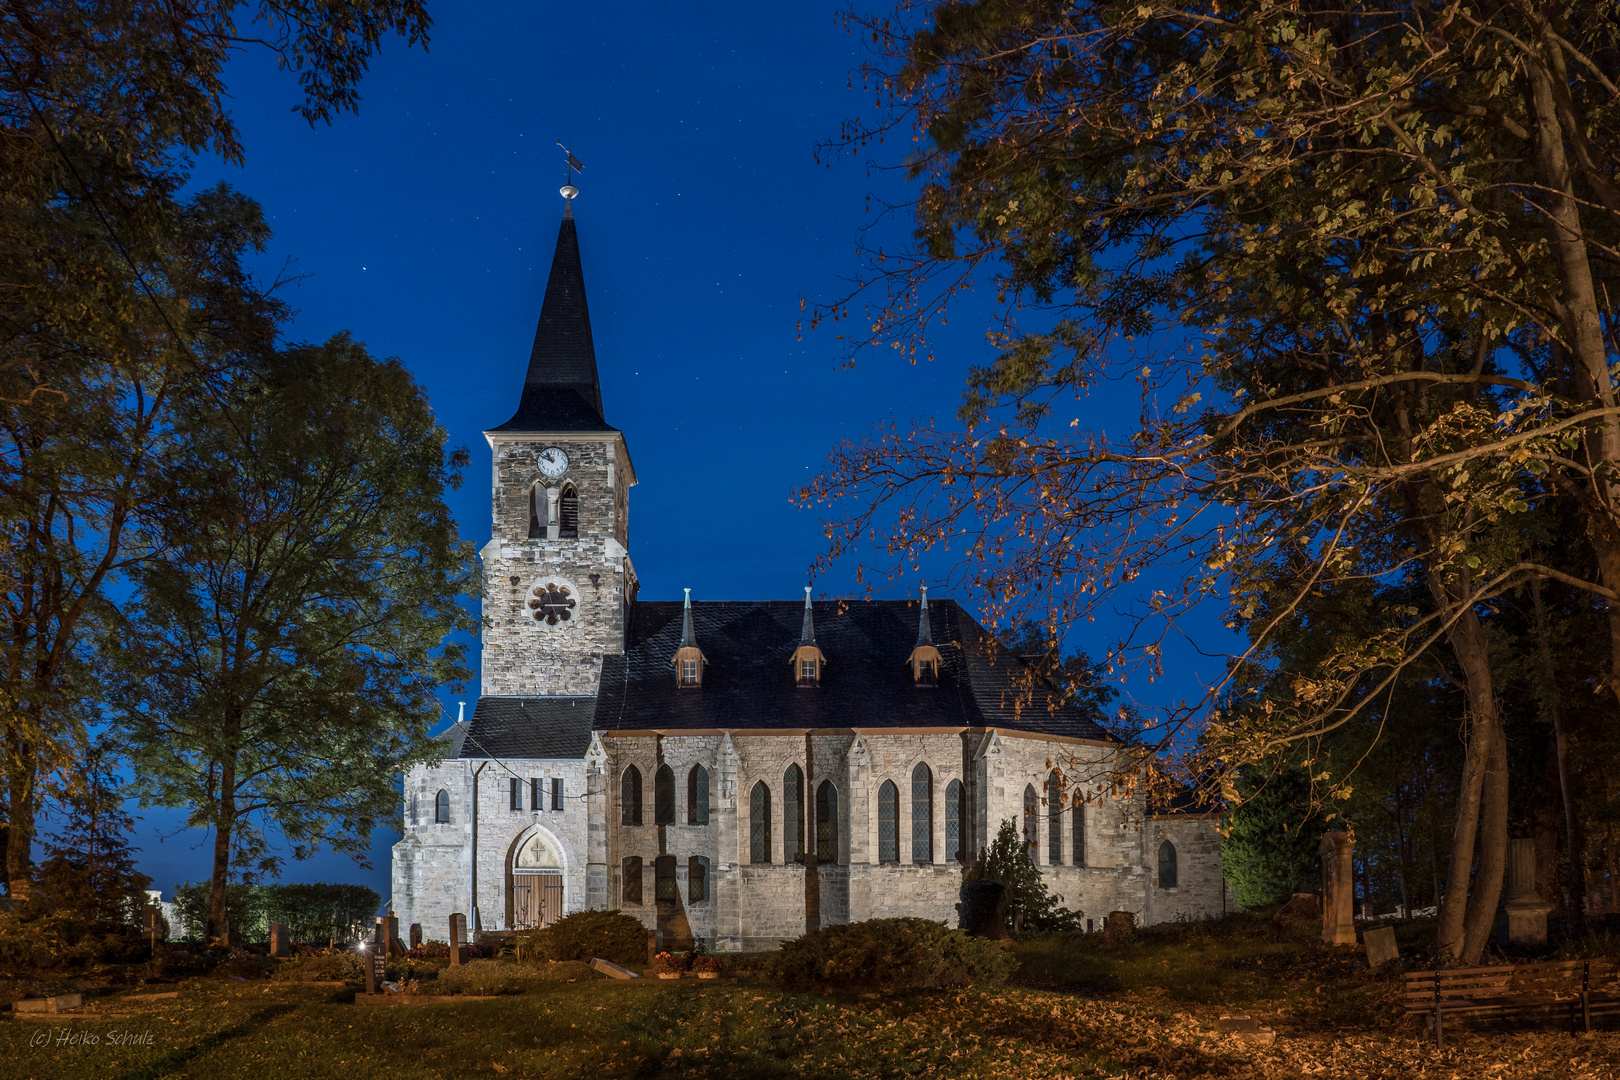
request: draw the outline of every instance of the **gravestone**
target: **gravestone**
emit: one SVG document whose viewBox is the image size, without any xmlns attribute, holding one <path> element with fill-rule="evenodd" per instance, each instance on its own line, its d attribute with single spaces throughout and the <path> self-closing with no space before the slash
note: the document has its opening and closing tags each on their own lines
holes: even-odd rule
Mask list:
<svg viewBox="0 0 1620 1080">
<path fill-rule="evenodd" d="M 452 965 L 460 965 L 466 962 L 466 944 L 465 940 L 466 926 L 466 919 L 463 913 L 455 913 L 450 916 L 449 923 L 449 937 L 450 961 Z"/>
<path fill-rule="evenodd" d="M 1104 938 L 1109 944 L 1124 943 L 1133 939 L 1135 935 L 1135 914 L 1128 911 L 1114 911 L 1104 918 Z"/>
<path fill-rule="evenodd" d="M 1323 894 L 1322 907 L 1322 940 L 1329 944 L 1354 946 L 1357 942 L 1354 920 L 1355 884 L 1353 862 L 1353 842 L 1348 832 L 1337 831 L 1325 833 L 1317 851 L 1322 865 Z"/>
<path fill-rule="evenodd" d="M 987 880 L 964 881 L 960 887 L 959 923 L 961 929 L 975 936 L 996 940 L 1007 939 L 1008 935 L 1005 925 L 1005 886 L 999 882 Z"/>
<path fill-rule="evenodd" d="M 409 929 L 409 935 L 410 949 L 414 950 L 422 945 L 423 939 L 423 933 L 421 923 L 412 923 Z"/>
<path fill-rule="evenodd" d="M 1539 898 L 1535 886 L 1535 859 L 1534 840 L 1529 838 L 1515 838 L 1508 842 L 1508 886 L 1504 904 L 1507 915 L 1509 942 L 1518 945 L 1545 945 L 1548 939 L 1547 916 L 1553 905 Z"/>
<path fill-rule="evenodd" d="M 399 922 L 397 917 L 390 914 L 382 918 L 384 941 L 388 955 L 393 956 L 404 955 L 405 949 L 399 938 Z"/>
<path fill-rule="evenodd" d="M 161 910 L 157 905 L 148 905 L 144 912 L 144 928 L 148 936 L 152 953 L 155 958 L 164 944 L 165 935 Z"/>
<path fill-rule="evenodd" d="M 290 956 L 290 938 L 286 925 L 279 923 L 270 923 L 270 956 L 277 958 L 284 958 Z"/>
<path fill-rule="evenodd" d="M 1367 930 L 1363 935 L 1363 942 L 1365 946 L 1370 967 L 1375 968 L 1398 959 L 1399 953 L 1394 927 L 1388 925 Z"/>
</svg>

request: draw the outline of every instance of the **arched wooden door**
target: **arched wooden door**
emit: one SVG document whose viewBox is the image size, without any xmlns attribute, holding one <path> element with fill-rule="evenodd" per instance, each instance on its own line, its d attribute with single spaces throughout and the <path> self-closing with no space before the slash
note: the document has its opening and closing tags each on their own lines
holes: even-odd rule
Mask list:
<svg viewBox="0 0 1620 1080">
<path fill-rule="evenodd" d="M 511 906 L 508 925 L 513 929 L 529 929 L 549 926 L 563 916 L 564 890 L 561 861 L 558 853 L 547 837 L 538 832 L 524 839 L 514 852 L 509 877 L 509 891 Z"/>
</svg>

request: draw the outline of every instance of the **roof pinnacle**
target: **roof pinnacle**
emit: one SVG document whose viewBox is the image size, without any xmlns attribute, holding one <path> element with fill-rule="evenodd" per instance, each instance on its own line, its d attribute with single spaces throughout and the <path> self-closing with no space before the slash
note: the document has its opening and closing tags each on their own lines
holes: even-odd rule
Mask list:
<svg viewBox="0 0 1620 1080">
<path fill-rule="evenodd" d="M 930 620 L 928 608 L 927 593 L 927 588 L 925 584 L 921 588 L 921 596 L 918 638 L 916 644 L 917 646 L 932 645 Z"/>
<path fill-rule="evenodd" d="M 683 614 L 683 630 L 680 648 L 696 647 L 695 633 L 693 624 L 690 594 L 690 588 L 684 589 L 685 596 Z"/>
<path fill-rule="evenodd" d="M 812 590 L 810 585 L 806 585 L 804 589 L 805 597 L 803 619 L 800 645 L 816 645 L 815 640 L 811 594 Z"/>
</svg>

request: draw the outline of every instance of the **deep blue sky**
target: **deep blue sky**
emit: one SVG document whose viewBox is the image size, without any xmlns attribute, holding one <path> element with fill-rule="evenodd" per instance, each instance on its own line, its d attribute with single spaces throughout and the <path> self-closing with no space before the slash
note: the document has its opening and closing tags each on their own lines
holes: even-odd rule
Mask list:
<svg viewBox="0 0 1620 1080">
<path fill-rule="evenodd" d="M 745 3 L 593 5 L 461 2 L 430 4 L 435 23 L 428 52 L 389 39 L 362 85 L 361 111 L 312 130 L 294 111 L 297 83 L 265 54 L 245 53 L 228 71 L 233 111 L 248 151 L 245 168 L 198 161 L 197 183 L 229 182 L 261 202 L 276 234 L 260 270 L 303 275 L 285 294 L 298 313 L 288 337 L 316 341 L 346 329 L 378 355 L 398 355 L 426 387 L 439 419 L 474 461 L 451 505 L 465 537 L 480 547 L 489 537 L 489 451 L 480 433 L 511 415 L 521 386 L 562 208 L 560 138 L 585 162 L 576 209 L 606 416 L 625 433 L 641 484 L 631 492 L 631 549 L 646 599 L 677 599 L 685 586 L 701 599 L 795 598 L 824 542 L 816 513 L 795 509 L 789 495 L 817 471 L 834 445 L 885 420 L 951 416 L 968 365 L 988 359 L 978 329 L 965 328 L 931 364 L 870 355 L 846 371 L 836 329 L 797 334 L 800 298 L 834 299 L 860 269 L 856 245 L 871 219 L 866 196 L 903 193 L 898 176 L 868 170 L 865 156 L 818 166 L 813 150 L 847 119 L 876 113 L 872 95 L 848 84 L 867 54 L 828 5 Z M 174 817 L 143 811 L 140 865 L 168 895 L 175 882 L 207 877 L 207 849 L 197 831 L 158 841 Z M 287 865 L 283 880 L 366 881 L 387 900 L 389 829 L 377 832 L 370 871 L 330 855 Z M 816 583 L 818 593 L 855 590 L 853 562 Z M 891 164 L 901 151 L 893 144 L 874 153 Z"/>
</svg>

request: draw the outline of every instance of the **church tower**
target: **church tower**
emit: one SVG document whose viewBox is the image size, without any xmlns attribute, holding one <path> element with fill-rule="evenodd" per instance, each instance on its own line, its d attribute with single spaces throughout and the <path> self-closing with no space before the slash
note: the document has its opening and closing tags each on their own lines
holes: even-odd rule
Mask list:
<svg viewBox="0 0 1620 1080">
<path fill-rule="evenodd" d="M 628 553 L 628 488 L 636 482 L 623 434 L 604 419 L 570 186 L 529 363 L 517 410 L 509 421 L 484 433 L 493 453 L 492 538 L 480 553 L 483 566 L 482 695 L 488 697 L 595 696 L 604 654 L 623 654 L 625 620 L 638 583 Z"/>
</svg>

